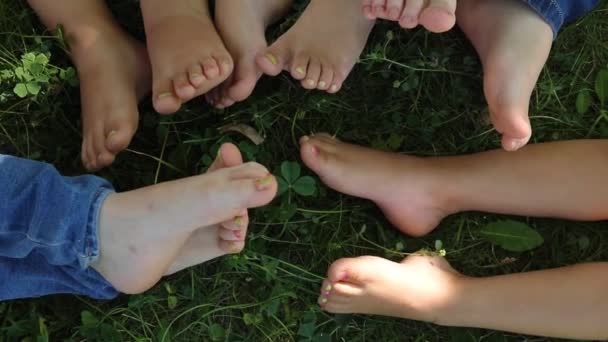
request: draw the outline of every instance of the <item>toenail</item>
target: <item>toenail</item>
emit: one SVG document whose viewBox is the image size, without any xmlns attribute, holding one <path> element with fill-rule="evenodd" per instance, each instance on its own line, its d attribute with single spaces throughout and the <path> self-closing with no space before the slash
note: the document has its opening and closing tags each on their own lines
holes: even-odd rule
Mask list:
<svg viewBox="0 0 608 342">
<path fill-rule="evenodd" d="M 272 175 L 268 175 L 268 176 L 259 179 L 255 181 L 255 185 L 257 190 L 260 191 L 268 189 L 272 184 L 272 181 L 274 177 Z"/>
<path fill-rule="evenodd" d="M 309 141 L 311 139 L 307 136 L 302 136 L 301 139 L 302 142 L 304 143 Z"/>
<path fill-rule="evenodd" d="M 332 286 L 333 285 L 329 284 L 325 287 L 325 291 L 331 291 L 332 287 Z"/>
<path fill-rule="evenodd" d="M 306 81 L 309 86 L 313 87 L 315 85 L 315 81 L 310 79 Z"/>
<path fill-rule="evenodd" d="M 322 298 L 321 301 L 321 303 L 326 304 L 328 302 L 327 298 Z"/>
<path fill-rule="evenodd" d="M 234 221 L 235 225 L 239 226 L 239 228 L 242 224 L 242 218 L 240 217 L 236 217 Z"/>
<path fill-rule="evenodd" d="M 202 74 L 198 73 L 191 73 L 191 75 L 190 75 L 192 79 L 198 79 L 202 78 Z"/>
<path fill-rule="evenodd" d="M 273 55 L 269 53 L 268 54 L 267 52 L 266 57 L 269 61 L 271 64 L 276 65 L 278 64 L 278 59 Z"/>
<path fill-rule="evenodd" d="M 318 84 L 319 87 L 321 88 L 325 88 L 326 84 L 326 82 L 322 81 L 321 80 Z"/>
<path fill-rule="evenodd" d="M 118 133 L 116 130 L 113 130 L 109 132 L 107 136 L 108 138 L 113 136 L 114 135 Z"/>
<path fill-rule="evenodd" d="M 332 85 L 330 89 L 332 92 L 336 92 L 338 90 L 338 86 L 336 85 Z"/>
<path fill-rule="evenodd" d="M 161 99 L 169 96 L 172 96 L 172 93 L 170 92 L 166 92 L 159 94 L 157 97 L 157 99 Z"/>
<path fill-rule="evenodd" d="M 302 76 L 306 75 L 305 74 L 305 71 L 303 67 L 298 67 L 295 69 L 296 73 L 297 73 Z"/>
<path fill-rule="evenodd" d="M 237 253 L 241 251 L 241 250 L 238 245 L 234 242 L 233 242 L 231 243 L 230 244 L 230 251 L 234 253 Z"/>
</svg>

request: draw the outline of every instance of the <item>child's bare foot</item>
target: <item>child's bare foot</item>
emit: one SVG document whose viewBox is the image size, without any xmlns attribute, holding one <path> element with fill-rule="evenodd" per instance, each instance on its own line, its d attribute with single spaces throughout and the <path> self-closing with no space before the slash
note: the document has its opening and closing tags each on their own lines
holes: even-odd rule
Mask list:
<svg viewBox="0 0 608 342">
<path fill-rule="evenodd" d="M 441 194 L 440 182 L 428 166 L 424 159 L 408 156 L 382 152 L 341 142 L 325 134 L 301 138 L 301 156 L 306 165 L 320 176 L 323 182 L 332 188 L 340 192 L 374 201 L 383 211 L 389 220 L 404 233 L 414 236 L 422 236 L 434 229 L 444 217 L 451 213 L 443 202 L 444 198 Z"/>
<path fill-rule="evenodd" d="M 227 254 L 239 253 L 245 247 L 245 239 L 249 222 L 248 211 L 244 210 L 234 218 L 221 224 L 209 227 L 203 227 L 196 230 L 187 240 L 165 275 L 169 275 L 190 267 Z M 226 168 L 234 167 L 242 164 L 243 162 L 241 153 L 235 145 L 228 143 L 222 145 L 214 162 L 209 168 L 207 173 Z"/>
<path fill-rule="evenodd" d="M 437 33 L 445 32 L 453 28 L 456 22 L 456 14 L 457 0 L 363 0 L 363 12 L 366 17 L 370 19 L 375 19 L 377 18 L 396 21 L 404 28 L 410 29 L 414 28 L 419 24 L 423 26 L 429 31 Z"/>
<path fill-rule="evenodd" d="M 227 80 L 207 94 L 207 99 L 209 103 L 219 108 L 223 108 L 244 100 L 250 96 L 262 73 L 255 63 L 255 56 L 267 48 L 265 33 L 266 28 L 282 17 L 290 8 L 292 0 L 224 0 L 216 2 L 215 14 L 215 21 L 219 32 L 227 48 L 235 62 L 235 70 Z"/>
<path fill-rule="evenodd" d="M 404 259 L 400 264 L 381 258 L 369 256 L 341 259 L 333 263 L 328 270 L 328 277 L 323 283 L 320 296 L 318 302 L 324 310 L 334 313 L 358 313 L 390 316 L 432 322 L 440 324 L 445 322 L 444 317 L 449 317 L 453 310 L 461 289 L 460 285 L 465 278 L 452 268 L 444 258 L 427 256 L 411 256 Z"/>
<path fill-rule="evenodd" d="M 217 230 L 217 224 L 234 220 L 248 208 L 266 205 L 274 196 L 278 187 L 275 178 L 261 165 L 254 163 L 249 163 L 234 167 L 222 169 L 203 175 L 165 183 L 129 192 L 110 195 L 105 201 L 101 211 L 98 228 L 100 252 L 100 259 L 92 266 L 120 291 L 127 293 L 139 293 L 154 285 L 169 269 L 192 233 L 199 227 L 209 227 Z"/>
<path fill-rule="evenodd" d="M 502 136 L 502 147 L 508 151 L 514 151 L 526 145 L 530 139 L 532 132 L 528 114 L 531 95 L 551 48 L 553 35 L 551 27 L 523 2 L 515 0 L 497 0 L 491 1 L 469 0 L 460 0 L 457 15 L 459 25 L 474 45 L 484 66 L 484 89 L 494 127 Z"/>
<path fill-rule="evenodd" d="M 207 0 L 197 1 L 191 0 L 174 2 L 169 5 L 163 0 L 142 0 L 141 5 L 145 24 L 148 46 L 153 74 L 153 104 L 156 111 L 162 114 L 174 113 L 180 108 L 181 104 L 206 93 L 224 81 L 232 73 L 233 64 L 232 60 L 216 30 L 210 15 Z"/>
<path fill-rule="evenodd" d="M 265 74 L 276 76 L 283 70 L 288 70 L 296 80 L 300 80 L 303 87 L 307 89 L 320 89 L 334 94 L 338 91 L 355 64 L 364 47 L 374 23 L 361 15 L 359 4 L 351 0 L 312 0 L 302 15 L 292 27 L 265 51 L 256 57 L 257 64 Z"/>
<path fill-rule="evenodd" d="M 83 139 L 81 156 L 83 164 L 89 171 L 94 171 L 110 165 L 117 154 L 128 146 L 137 128 L 139 118 L 138 101 L 150 88 L 150 74 L 147 53 L 144 46 L 130 37 L 116 25 L 99 25 L 90 32 L 84 31 L 70 41 L 72 59 L 79 73 L 82 110 Z"/>
</svg>

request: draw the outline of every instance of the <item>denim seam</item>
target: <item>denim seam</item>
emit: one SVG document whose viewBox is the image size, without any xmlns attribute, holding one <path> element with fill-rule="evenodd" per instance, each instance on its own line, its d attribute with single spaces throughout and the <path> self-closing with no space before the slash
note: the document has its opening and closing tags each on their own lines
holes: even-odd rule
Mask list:
<svg viewBox="0 0 608 342">
<path fill-rule="evenodd" d="M 99 224 L 99 219 L 101 212 L 101 208 L 105 199 L 114 191 L 101 186 L 94 194 L 92 198 L 91 205 L 87 218 L 84 240 L 84 247 L 82 251 L 75 251 L 79 257 L 79 264 L 82 269 L 86 269 L 99 258 L 99 234 L 98 230 Z"/>
</svg>

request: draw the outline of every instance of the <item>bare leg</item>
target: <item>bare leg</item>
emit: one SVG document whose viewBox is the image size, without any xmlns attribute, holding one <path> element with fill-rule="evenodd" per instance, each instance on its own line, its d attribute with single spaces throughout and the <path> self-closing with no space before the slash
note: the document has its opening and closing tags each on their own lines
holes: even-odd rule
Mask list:
<svg viewBox="0 0 608 342">
<path fill-rule="evenodd" d="M 603 340 L 608 339 L 608 328 L 605 323 L 608 312 L 608 297 L 605 292 L 608 285 L 608 263 L 591 263 L 549 270 L 482 278 L 474 278 L 463 276 L 453 269 L 443 257 L 410 256 L 399 263 L 375 257 L 366 256 L 357 258 L 341 259 L 332 264 L 328 272 L 328 277 L 322 285 L 319 303 L 325 310 L 335 313 L 357 313 L 374 314 L 426 321 L 451 326 L 475 327 L 551 337 L 578 339 Z"/>
<path fill-rule="evenodd" d="M 381 152 L 340 142 L 326 135 L 301 139 L 302 160 L 329 186 L 340 192 L 372 200 L 381 208 L 391 222 L 404 233 L 416 236 L 426 235 L 448 214 L 470 210 L 521 215 L 563 218 L 581 220 L 600 220 L 608 218 L 608 185 L 605 181 L 605 176 L 608 172 L 608 140 L 588 140 L 548 143 L 529 146 L 513 154 L 500 150 L 463 156 L 431 158 L 421 158 Z"/>
<path fill-rule="evenodd" d="M 71 57 L 78 71 L 81 84 L 82 118 L 83 129 L 82 162 L 87 169 L 96 170 L 109 165 L 114 161 L 115 155 L 127 147 L 138 126 L 139 115 L 137 106 L 139 100 L 149 89 L 149 62 L 144 46 L 126 34 L 116 23 L 102 0 L 81 1 L 77 0 L 59 0 L 55 1 L 29 0 L 29 3 L 49 29 L 55 29 L 59 24 L 63 25 L 71 52 Z"/>
</svg>

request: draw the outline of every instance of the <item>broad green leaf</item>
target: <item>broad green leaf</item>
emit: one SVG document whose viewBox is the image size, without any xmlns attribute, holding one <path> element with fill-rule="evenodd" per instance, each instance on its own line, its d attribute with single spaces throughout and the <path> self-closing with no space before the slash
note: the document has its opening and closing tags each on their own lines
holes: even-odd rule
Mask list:
<svg viewBox="0 0 608 342">
<path fill-rule="evenodd" d="M 34 95 L 38 95 L 41 89 L 41 86 L 36 82 L 29 82 L 26 84 L 27 92 L 30 94 L 36 96 Z"/>
<path fill-rule="evenodd" d="M 299 164 L 296 162 L 288 162 L 286 161 L 282 163 L 281 168 L 281 172 L 288 184 L 293 184 L 300 176 L 301 169 Z"/>
<path fill-rule="evenodd" d="M 482 237 L 491 242 L 498 245 L 506 250 L 514 252 L 521 252 L 531 250 L 541 245 L 544 241 L 541 235 L 535 230 L 526 224 L 511 220 L 505 220 L 491 223 L 482 228 L 479 233 Z"/>
<path fill-rule="evenodd" d="M 604 70 L 600 70 L 596 78 L 595 87 L 597 95 L 600 100 L 603 108 L 604 106 L 608 100 L 608 69 L 602 69 Z"/>
<path fill-rule="evenodd" d="M 44 65 L 48 64 L 49 60 L 47 56 L 45 54 L 41 53 L 37 55 L 36 56 L 34 62 L 35 60 L 35 63 L 45 66 Z"/>
<path fill-rule="evenodd" d="M 584 90 L 580 92 L 579 91 L 576 101 L 576 107 L 578 114 L 583 114 L 587 113 L 591 105 L 592 98 L 592 94 L 588 90 Z"/>
<path fill-rule="evenodd" d="M 14 87 L 13 91 L 15 94 L 21 98 L 25 98 L 27 96 L 28 92 L 26 85 L 23 83 L 19 83 Z"/>
<path fill-rule="evenodd" d="M 305 196 L 311 196 L 315 193 L 316 189 L 316 182 L 312 177 L 308 176 L 304 176 L 304 177 L 299 178 L 292 186 L 295 192 L 300 195 Z"/>
<path fill-rule="evenodd" d="M 276 177 L 278 185 L 278 189 L 276 197 L 280 196 L 286 192 L 289 188 L 289 184 L 281 177 Z"/>
</svg>

